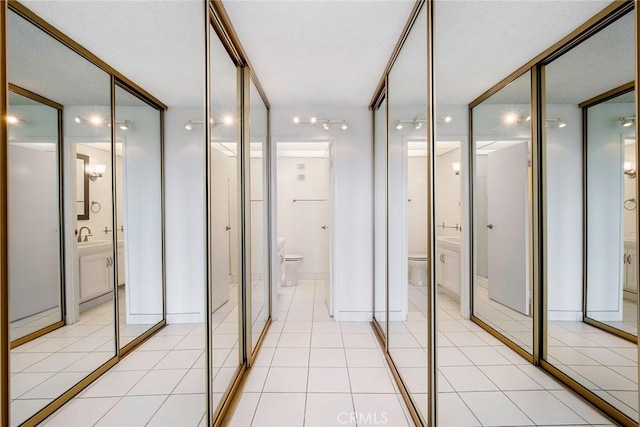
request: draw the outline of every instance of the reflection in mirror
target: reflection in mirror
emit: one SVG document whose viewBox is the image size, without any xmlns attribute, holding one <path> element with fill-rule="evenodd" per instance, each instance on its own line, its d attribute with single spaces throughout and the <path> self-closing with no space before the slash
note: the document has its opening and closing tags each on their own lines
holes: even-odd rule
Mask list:
<svg viewBox="0 0 640 427">
<path fill-rule="evenodd" d="M 533 333 L 530 270 L 531 208 L 531 117 L 531 77 L 528 71 L 473 109 L 472 150 L 472 160 L 474 164 L 474 236 L 473 313 L 476 317 L 528 352 L 532 354 Z"/>
<path fill-rule="evenodd" d="M 76 188 L 77 210 L 78 220 L 88 220 L 90 215 L 89 210 L 89 182 L 90 180 L 88 172 L 89 172 L 88 167 L 90 163 L 89 157 L 81 154 L 76 154 Z"/>
<path fill-rule="evenodd" d="M 268 111 L 253 81 L 251 81 L 250 86 L 250 146 L 251 168 L 250 172 L 251 224 L 251 315 L 252 328 L 251 351 L 253 353 L 269 317 L 269 292 L 270 288 L 268 254 L 268 180 L 265 179 L 267 169 L 267 160 Z"/>
<path fill-rule="evenodd" d="M 240 256 L 240 223 L 239 200 L 240 196 L 238 143 L 239 139 L 238 124 L 237 69 L 215 32 L 211 30 L 211 45 L 211 73 L 211 141 L 210 178 L 211 245 L 210 249 L 211 263 L 211 289 L 213 360 L 212 372 L 213 408 L 218 407 L 224 394 L 233 382 L 242 361 L 239 345 L 240 329 L 239 322 L 242 314 L 239 308 L 241 263 Z"/>
<path fill-rule="evenodd" d="M 619 90 L 634 79 L 635 63 L 634 11 L 626 14 L 545 66 L 545 103 L 546 191 L 545 199 L 547 280 L 546 287 L 547 320 L 544 359 L 553 365 L 619 412 L 618 418 L 627 417 L 638 422 L 638 394 L 635 286 L 625 283 L 625 274 L 632 275 L 637 261 L 635 227 L 630 225 L 637 217 L 634 206 L 635 191 L 634 164 L 625 165 L 626 157 L 635 158 L 635 130 L 631 121 L 635 107 L 633 93 Z"/>
<path fill-rule="evenodd" d="M 124 347 L 163 319 L 163 249 L 162 226 L 162 156 L 160 112 L 117 84 L 115 90 L 116 112 L 116 204 L 117 208 L 116 235 L 118 240 L 117 261 L 117 275 L 119 315 L 119 346 Z"/>
<path fill-rule="evenodd" d="M 24 120 L 11 130 L 16 143 L 29 143 L 18 148 L 31 162 L 61 150 L 63 157 L 61 169 L 56 169 L 59 163 L 50 160 L 38 167 L 39 171 L 29 179 L 47 179 L 49 187 L 42 187 L 37 194 L 30 190 L 31 198 L 20 196 L 20 201 L 38 202 L 22 215 L 31 221 L 18 237 L 21 245 L 33 243 L 40 246 L 28 253 L 30 275 L 47 275 L 51 289 L 37 293 L 59 301 L 61 261 L 60 254 L 64 253 L 64 319 L 57 304 L 58 320 L 64 320 L 64 326 L 11 350 L 11 425 L 18 425 L 31 417 L 106 362 L 115 356 L 113 243 L 100 237 L 100 229 L 113 228 L 112 213 L 110 114 L 111 82 L 108 75 L 13 12 L 9 12 L 7 25 L 8 73 L 10 83 L 63 105 L 63 146 L 49 144 L 50 150 L 40 150 L 45 144 L 44 137 L 55 144 L 57 132 L 56 114 L 39 105 L 23 105 Z M 76 154 L 89 155 L 90 182 L 89 197 L 102 205 L 100 214 L 92 214 L 89 220 L 79 220 L 77 215 Z M 65 184 L 62 199 L 64 210 L 64 234 L 60 236 L 59 203 L 57 177 L 59 172 Z M 31 309 L 18 299 L 11 299 L 10 311 L 21 318 Z M 10 210 L 18 207 L 18 200 L 10 200 Z M 63 243 L 63 252 L 58 242 L 60 238 Z M 48 308 L 44 306 L 36 309 L 40 311 Z M 43 227 L 49 223 L 49 232 Z M 35 301 L 31 292 L 29 301 Z"/>
<path fill-rule="evenodd" d="M 60 136 L 58 122 L 63 112 L 54 106 L 39 102 L 38 97 L 21 90 L 22 95 L 11 90 L 9 94 L 9 126 L 8 131 L 10 144 L 8 148 L 9 186 L 9 229 L 10 341 L 13 348 L 57 327 L 63 326 L 64 314 L 61 238 L 62 222 L 59 189 Z"/>
<path fill-rule="evenodd" d="M 627 91 L 597 104 L 586 106 L 586 169 L 587 237 L 586 317 L 631 335 L 630 340 L 637 336 L 636 231 L 636 167 L 634 103 L 635 91 Z"/>
<path fill-rule="evenodd" d="M 387 279 L 386 274 L 387 242 L 386 205 L 387 147 L 387 134 L 386 111 L 387 101 L 385 97 L 376 110 L 374 120 L 375 124 L 374 135 L 374 190 L 373 194 L 374 200 L 374 236 L 375 240 L 374 255 L 374 319 L 380 327 L 380 331 L 386 336 L 387 332 L 386 313 L 386 287 Z"/>
<path fill-rule="evenodd" d="M 388 81 L 388 142 L 386 155 L 388 164 L 387 198 L 388 250 L 388 348 L 418 412 L 427 420 L 427 354 L 426 350 L 427 286 L 426 280 L 427 264 L 426 196 L 427 192 L 426 179 L 427 172 L 426 143 L 426 50 L 426 12 L 423 6 L 412 29 L 389 74 Z"/>
</svg>

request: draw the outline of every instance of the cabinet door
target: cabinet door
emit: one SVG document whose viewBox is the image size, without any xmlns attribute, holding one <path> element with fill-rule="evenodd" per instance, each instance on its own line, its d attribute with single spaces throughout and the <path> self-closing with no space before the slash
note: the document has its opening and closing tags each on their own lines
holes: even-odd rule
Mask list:
<svg viewBox="0 0 640 427">
<path fill-rule="evenodd" d="M 460 281 L 460 270 L 459 255 L 457 252 L 444 249 L 442 250 L 444 262 L 443 267 L 443 285 L 457 295 L 461 294 L 460 293 L 459 285 Z"/>
<path fill-rule="evenodd" d="M 437 261 L 436 266 L 436 283 L 442 286 L 444 286 L 444 273 L 445 269 L 444 260 L 444 255 L 442 249 L 438 248 L 436 250 Z"/>
<path fill-rule="evenodd" d="M 636 251 L 633 249 L 628 249 L 626 254 L 627 258 L 627 262 L 625 270 L 626 272 L 625 282 L 625 286 L 626 290 L 637 293 L 637 268 Z"/>
<path fill-rule="evenodd" d="M 125 253 L 124 248 L 119 248 L 117 252 L 118 260 L 118 271 L 117 275 L 118 279 L 118 285 L 124 285 L 126 281 L 125 278 Z"/>
<path fill-rule="evenodd" d="M 112 286 L 110 278 L 109 257 L 109 253 L 101 253 L 88 255 L 80 257 L 80 301 L 81 303 L 108 293 L 112 291 Z"/>
</svg>

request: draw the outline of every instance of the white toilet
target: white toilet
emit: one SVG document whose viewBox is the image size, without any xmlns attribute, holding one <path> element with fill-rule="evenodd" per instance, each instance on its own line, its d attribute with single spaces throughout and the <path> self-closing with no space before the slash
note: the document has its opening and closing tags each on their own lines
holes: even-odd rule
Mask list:
<svg viewBox="0 0 640 427">
<path fill-rule="evenodd" d="M 302 255 L 290 254 L 286 254 L 285 257 L 285 276 L 283 286 L 297 286 L 299 278 L 299 274 L 298 270 L 302 264 L 304 258 Z"/>
<path fill-rule="evenodd" d="M 408 258 L 409 274 L 409 282 L 414 285 L 419 286 L 426 286 L 427 262 L 427 256 L 424 254 L 409 254 Z"/>
</svg>

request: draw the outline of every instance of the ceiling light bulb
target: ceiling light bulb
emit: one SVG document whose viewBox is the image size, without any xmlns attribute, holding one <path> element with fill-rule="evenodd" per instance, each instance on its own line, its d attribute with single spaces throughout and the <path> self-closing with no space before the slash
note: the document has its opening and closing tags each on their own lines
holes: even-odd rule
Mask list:
<svg viewBox="0 0 640 427">
<path fill-rule="evenodd" d="M 193 129 L 193 125 L 191 120 L 189 120 L 185 125 L 184 127 L 186 130 L 191 131 Z"/>
<path fill-rule="evenodd" d="M 121 130 L 128 130 L 129 128 L 128 122 L 126 121 L 122 123 L 121 123 L 119 127 L 120 127 Z"/>
<path fill-rule="evenodd" d="M 330 128 L 330 127 L 329 123 L 325 123 L 327 122 L 323 123 L 322 127 L 326 130 L 329 130 Z"/>
<path fill-rule="evenodd" d="M 444 122 L 447 123 L 451 122 L 452 121 L 452 117 L 447 115 L 447 116 L 444 117 Z"/>
<path fill-rule="evenodd" d="M 98 126 L 102 124 L 103 123 L 103 119 L 99 116 L 97 115 L 95 115 L 90 118 L 91 125 Z"/>
<path fill-rule="evenodd" d="M 531 118 L 531 117 L 529 114 L 526 118 L 526 121 L 529 122 L 530 122 Z"/>
<path fill-rule="evenodd" d="M 562 128 L 566 127 L 567 123 L 562 120 L 559 119 L 557 123 L 558 123 L 558 128 Z"/>
<path fill-rule="evenodd" d="M 296 117 L 293 117 L 293 123 L 295 124 L 299 124 L 300 122 L 300 118 L 298 116 L 294 116 Z"/>
<path fill-rule="evenodd" d="M 75 116 L 74 121 L 79 124 L 83 122 L 83 119 L 78 116 Z"/>
<path fill-rule="evenodd" d="M 633 117 L 624 117 L 619 119 L 623 127 L 629 127 L 633 125 L 635 120 Z"/>
<path fill-rule="evenodd" d="M 504 123 L 509 125 L 514 124 L 518 121 L 518 115 L 514 113 L 508 113 L 504 115 L 503 119 Z"/>
<path fill-rule="evenodd" d="M 15 116 L 13 116 L 11 115 L 6 117 L 6 120 L 9 125 L 15 125 L 19 123 L 21 121 Z"/>
<path fill-rule="evenodd" d="M 348 124 L 345 122 L 343 122 L 341 126 L 342 131 L 343 130 L 347 130 L 348 128 Z"/>
<path fill-rule="evenodd" d="M 415 123 L 414 121 L 414 129 L 419 130 L 417 129 L 421 129 L 423 125 L 421 122 L 416 121 Z"/>
<path fill-rule="evenodd" d="M 229 115 L 227 115 L 223 117 L 223 121 L 225 125 L 229 126 L 233 124 L 233 118 Z"/>
<path fill-rule="evenodd" d="M 402 130 L 403 128 L 403 124 L 399 121 L 397 121 L 395 127 L 398 130 Z"/>
<path fill-rule="evenodd" d="M 315 117 L 311 117 L 310 119 L 310 123 L 312 124 L 316 124 L 317 120 L 317 118 Z"/>
</svg>

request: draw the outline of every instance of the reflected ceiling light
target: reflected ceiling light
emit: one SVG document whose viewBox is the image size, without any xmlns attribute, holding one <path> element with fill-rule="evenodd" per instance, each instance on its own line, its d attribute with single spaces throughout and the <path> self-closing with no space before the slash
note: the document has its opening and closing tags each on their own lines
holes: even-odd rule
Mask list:
<svg viewBox="0 0 640 427">
<path fill-rule="evenodd" d="M 448 123 L 452 121 L 452 117 L 448 115 L 443 118 L 443 122 Z"/>
<path fill-rule="evenodd" d="M 130 126 L 130 125 L 129 121 L 126 120 L 121 123 L 119 123 L 119 128 L 122 130 L 128 130 Z"/>
<path fill-rule="evenodd" d="M 82 124 L 86 122 L 87 121 L 79 116 L 75 116 L 74 121 L 78 124 Z"/>
<path fill-rule="evenodd" d="M 302 124 L 307 124 L 316 126 L 322 128 L 326 130 L 330 130 L 333 125 L 340 126 L 340 129 L 344 131 L 349 128 L 348 122 L 345 120 L 330 119 L 318 118 L 314 116 L 309 118 L 309 120 L 304 120 L 297 116 L 293 116 L 293 123 L 297 125 Z"/>
<path fill-rule="evenodd" d="M 624 127 L 631 127 L 635 122 L 635 116 L 632 116 L 628 117 L 622 117 L 618 118 L 618 122 L 619 121 L 621 126 Z"/>
<path fill-rule="evenodd" d="M 189 131 L 191 131 L 193 128 L 193 123 L 190 119 L 184 126 L 185 129 Z"/>
<path fill-rule="evenodd" d="M 403 129 L 403 125 L 401 121 L 399 119 L 396 123 L 395 127 L 397 130 L 401 130 Z"/>
<path fill-rule="evenodd" d="M 16 125 L 24 123 L 25 121 L 17 117 L 12 115 L 8 115 L 7 117 L 6 115 L 6 122 L 10 125 Z"/>
<path fill-rule="evenodd" d="M 232 116 L 228 115 L 225 115 L 223 118 L 223 123 L 228 126 L 232 125 L 233 124 L 233 120 Z"/>
<path fill-rule="evenodd" d="M 92 125 L 97 126 L 102 125 L 104 120 L 103 119 L 103 118 L 97 115 L 92 115 L 89 120 Z"/>
<path fill-rule="evenodd" d="M 513 112 L 509 112 L 504 114 L 502 119 L 503 121 L 506 125 L 512 125 L 518 123 L 520 120 L 520 116 L 516 113 Z"/>
<path fill-rule="evenodd" d="M 531 118 L 531 117 L 532 116 L 528 115 L 525 120 L 528 122 L 530 122 Z"/>
<path fill-rule="evenodd" d="M 451 163 L 453 171 L 454 171 L 455 175 L 460 175 L 461 166 L 460 162 L 455 162 Z"/>
<path fill-rule="evenodd" d="M 546 119 L 545 123 L 545 127 L 552 127 L 563 128 L 567 126 L 567 122 L 566 122 L 561 118 L 555 118 L 551 117 Z"/>
<path fill-rule="evenodd" d="M 413 125 L 414 129 L 418 130 L 418 129 L 422 128 L 423 125 L 422 122 L 418 121 L 414 121 Z"/>
</svg>

